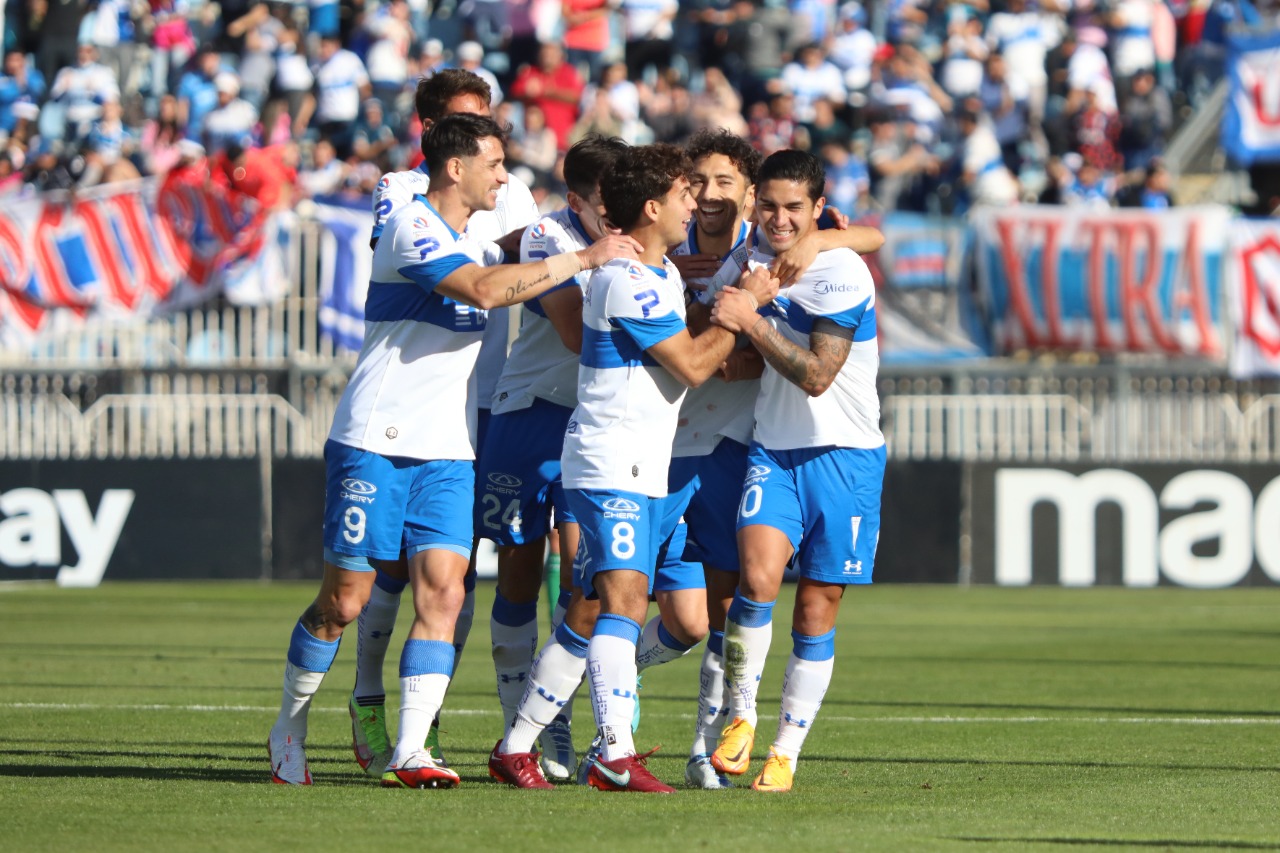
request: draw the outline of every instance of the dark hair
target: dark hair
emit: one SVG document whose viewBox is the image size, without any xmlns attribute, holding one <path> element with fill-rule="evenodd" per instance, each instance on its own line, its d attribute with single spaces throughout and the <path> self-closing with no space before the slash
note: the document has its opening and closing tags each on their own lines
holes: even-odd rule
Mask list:
<svg viewBox="0 0 1280 853">
<path fill-rule="evenodd" d="M 762 159 L 761 154 L 757 151 L 744 139 L 723 129 L 707 129 L 697 131 L 685 144 L 685 151 L 691 161 L 695 163 L 702 158 L 714 154 L 719 154 L 727 157 L 746 179 L 749 186 L 756 182 Z"/>
<path fill-rule="evenodd" d="M 636 226 L 640 220 L 646 201 L 663 199 L 679 177 L 687 177 L 691 169 L 691 163 L 682 149 L 666 142 L 632 147 L 620 154 L 612 169 L 601 179 L 600 188 L 608 219 L 617 227 L 625 231 Z"/>
<path fill-rule="evenodd" d="M 758 184 L 771 180 L 783 180 L 796 182 L 804 186 L 811 200 L 816 201 L 823 195 L 825 184 L 825 171 L 820 160 L 807 152 L 791 149 L 784 149 L 776 152 L 765 159 L 760 168 Z"/>
<path fill-rule="evenodd" d="M 443 169 L 449 160 L 458 157 L 470 157 L 480 154 L 480 140 L 489 137 L 495 137 L 504 145 L 509 131 L 489 117 L 468 113 L 458 113 L 443 118 L 434 124 L 423 134 L 421 146 L 430 174 L 443 174 Z"/>
<path fill-rule="evenodd" d="M 420 80 L 415 93 L 415 105 L 419 119 L 423 121 L 438 121 L 443 118 L 445 109 L 450 101 L 457 97 L 465 95 L 475 95 L 486 104 L 490 104 L 492 97 L 491 90 L 487 82 L 472 72 L 461 69 L 443 69 L 430 76 Z"/>
<path fill-rule="evenodd" d="M 619 157 L 629 146 L 622 139 L 591 133 L 570 147 L 565 156 L 563 166 L 564 179 L 568 189 L 584 199 L 591 195 L 607 173 L 611 170 Z"/>
</svg>

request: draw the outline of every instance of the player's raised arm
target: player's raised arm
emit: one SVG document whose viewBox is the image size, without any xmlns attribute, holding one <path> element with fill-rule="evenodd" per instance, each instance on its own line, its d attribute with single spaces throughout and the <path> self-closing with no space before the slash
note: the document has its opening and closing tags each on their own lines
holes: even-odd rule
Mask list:
<svg viewBox="0 0 1280 853">
<path fill-rule="evenodd" d="M 441 293 L 463 302 L 485 309 L 517 304 L 539 296 L 583 271 L 596 268 L 614 259 L 633 259 L 638 256 L 639 246 L 632 238 L 620 235 L 609 235 L 586 249 L 521 264 L 487 267 L 471 264 L 459 267 L 441 279 L 436 286 Z"/>
</svg>

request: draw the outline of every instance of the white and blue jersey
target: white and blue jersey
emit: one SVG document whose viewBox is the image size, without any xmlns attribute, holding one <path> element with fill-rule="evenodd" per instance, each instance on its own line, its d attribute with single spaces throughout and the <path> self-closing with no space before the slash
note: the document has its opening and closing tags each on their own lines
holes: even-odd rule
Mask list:
<svg viewBox="0 0 1280 853">
<path fill-rule="evenodd" d="M 474 406 L 469 406 L 471 379 L 486 322 L 485 312 L 442 295 L 434 290 L 440 281 L 466 264 L 493 265 L 502 259 L 498 248 L 454 231 L 420 195 L 415 200 L 392 215 L 374 253 L 365 310 L 366 326 L 363 347 L 335 416 L 329 438 L 342 444 L 385 455 L 421 459 L 473 459 Z"/>
<path fill-rule="evenodd" d="M 865 263 L 853 250 L 841 248 L 822 252 L 793 285 L 782 289 L 762 313 L 782 336 L 807 351 L 815 319 L 823 318 L 851 331 L 853 342 L 848 358 L 825 393 L 814 398 L 767 365 L 756 407 L 754 441 L 769 449 L 788 449 L 830 446 L 872 449 L 885 444 L 879 426 L 880 412 L 876 381 L 879 361 L 876 328 L 874 281 Z M 752 263 L 767 264 L 773 258 L 759 250 L 753 256 Z"/>
<path fill-rule="evenodd" d="M 825 582 L 851 584 L 871 583 L 880 519 L 880 499 L 885 459 L 884 440 L 879 428 L 879 403 L 875 382 L 878 365 L 874 283 L 864 262 L 850 249 L 824 251 L 791 287 L 783 288 L 763 312 L 775 329 L 790 342 L 808 351 L 814 322 L 823 318 L 849 331 L 852 340 L 850 353 L 828 390 L 814 398 L 767 365 L 756 409 L 756 428 L 738 512 L 738 529 L 761 523 L 784 532 L 792 543 L 800 575 Z M 757 252 L 752 263 L 766 263 L 773 258 Z"/>
<path fill-rule="evenodd" d="M 619 258 L 595 270 L 584 293 L 582 352 L 579 365 L 578 404 L 568 427 L 562 459 L 565 488 L 615 490 L 657 497 L 666 496 L 671 447 L 686 387 L 645 351 L 685 329 L 684 286 L 679 274 L 668 260 L 661 269 Z"/>
<path fill-rule="evenodd" d="M 561 457 L 566 427 L 577 401 L 578 355 L 567 349 L 537 299 L 526 302 L 520 332 L 495 388 L 489 434 L 480 450 L 477 472 L 476 530 L 501 545 L 517 545 L 536 540 L 549 532 L 553 507 L 559 524 L 576 520 L 564 497 L 561 479 Z M 531 262 L 584 248 L 592 242 L 575 213 L 568 207 L 538 220 L 524 232 L 521 245 L 521 262 Z M 552 289 L 582 288 L 592 273 L 588 270 Z"/>
<path fill-rule="evenodd" d="M 543 293 L 541 298 L 526 302 L 520 330 L 496 386 L 491 408 L 496 415 L 529 407 L 536 398 L 573 409 L 577 404 L 578 355 L 567 349 L 540 304 L 540 299 L 564 288 L 584 289 L 593 271 L 584 270 L 571 279 Z M 574 211 L 567 207 L 541 218 L 525 231 L 521 243 L 521 263 L 586 249 L 593 242 Z"/>
<path fill-rule="evenodd" d="M 470 237 L 483 242 L 496 243 L 513 231 L 527 227 L 540 217 L 537 206 L 527 185 L 517 177 L 509 174 L 507 183 L 500 187 L 494 210 L 474 212 L 467 223 L 466 232 Z M 406 205 L 417 195 L 425 195 L 429 184 L 429 174 L 424 160 L 416 169 L 383 174 L 373 194 L 372 201 L 374 220 L 370 245 L 376 245 L 391 215 Z M 477 378 L 475 404 L 481 410 L 488 409 L 507 355 L 509 308 L 504 307 L 491 310 L 475 369 Z"/>
<path fill-rule="evenodd" d="M 679 423 L 673 447 L 673 457 L 710 455 L 722 438 L 728 437 L 745 445 L 751 440 L 754 419 L 753 410 L 760 386 L 759 379 L 727 383 L 715 376 L 700 386 L 689 391 L 682 405 Z M 750 256 L 752 229 L 745 221 L 741 226 L 733 247 L 723 259 L 720 269 L 711 277 L 689 281 L 705 289 L 690 288 L 696 300 L 706 305 L 713 305 L 716 294 L 725 287 L 737 284 Z M 686 241 L 672 254 L 698 254 L 696 223 L 691 223 Z"/>
</svg>

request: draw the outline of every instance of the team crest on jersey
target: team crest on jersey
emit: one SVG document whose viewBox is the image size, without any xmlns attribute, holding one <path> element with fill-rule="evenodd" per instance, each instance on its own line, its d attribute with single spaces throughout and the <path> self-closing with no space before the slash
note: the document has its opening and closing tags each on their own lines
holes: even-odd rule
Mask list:
<svg viewBox="0 0 1280 853">
<path fill-rule="evenodd" d="M 377 185 L 379 189 L 386 189 L 390 187 L 390 181 L 389 176 L 383 175 L 385 176 L 381 177 Z"/>
<path fill-rule="evenodd" d="M 530 234 L 531 238 L 536 239 L 545 237 L 547 232 L 545 223 L 539 222 L 533 226 Z"/>
<path fill-rule="evenodd" d="M 643 268 L 635 264 L 628 263 L 627 268 L 627 273 L 630 279 L 634 281 L 642 281 L 645 277 L 645 273 Z"/>
</svg>

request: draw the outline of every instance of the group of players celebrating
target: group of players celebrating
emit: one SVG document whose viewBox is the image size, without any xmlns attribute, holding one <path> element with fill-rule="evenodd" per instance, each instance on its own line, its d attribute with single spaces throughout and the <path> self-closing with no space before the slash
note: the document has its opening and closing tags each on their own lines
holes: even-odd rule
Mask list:
<svg viewBox="0 0 1280 853">
<path fill-rule="evenodd" d="M 799 577 L 777 733 L 753 789 L 790 791 L 799 754 L 832 677 L 836 615 L 846 585 L 871 583 L 885 458 L 875 381 L 878 362 L 873 281 L 859 254 L 878 249 L 884 238 L 824 208 L 822 163 L 807 153 L 785 149 L 763 160 L 744 140 L 723 132 L 701 131 L 683 148 L 588 136 L 564 157 L 567 207 L 542 217 L 527 188 L 503 170 L 504 129 L 489 118 L 489 87 L 469 71 L 445 70 L 421 82 L 417 95 L 425 160 L 417 170 L 385 175 L 374 198 L 373 258 L 364 344 L 326 442 L 325 566 L 319 594 L 296 624 L 289 644 L 281 709 L 267 743 L 274 782 L 311 784 L 305 753 L 308 708 L 350 622 L 358 622 L 357 678 L 350 702 L 354 751 L 363 769 L 389 787 L 453 787 L 460 779 L 441 756 L 437 719 L 474 616 L 473 535 L 497 543 L 499 580 L 490 623 L 497 687 L 506 729 L 487 762 L 492 778 L 526 789 L 572 780 L 603 790 L 670 793 L 635 748 L 640 670 L 682 657 L 704 639 L 695 734 L 685 775 L 692 788 L 725 788 L 749 769 L 755 738 L 758 685 L 772 637 L 772 612 L 788 565 Z M 411 590 L 414 618 L 401 654 L 399 731 L 393 747 L 385 723 L 382 670 L 403 589 Z M 548 535 L 574 560 L 554 611 L 552 634 L 538 651 L 537 604 Z M 585 680 L 594 713 L 594 740 L 579 763 L 572 739 L 572 698 Z M 506 306 L 525 305 L 518 336 L 507 353 Z M 660 612 L 646 621 L 651 598 Z"/>
</svg>

